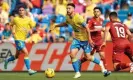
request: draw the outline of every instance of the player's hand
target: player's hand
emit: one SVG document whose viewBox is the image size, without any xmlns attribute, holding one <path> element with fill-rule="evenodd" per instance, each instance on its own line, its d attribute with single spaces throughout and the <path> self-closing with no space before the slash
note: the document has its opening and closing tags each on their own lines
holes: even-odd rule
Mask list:
<svg viewBox="0 0 133 80">
<path fill-rule="evenodd" d="M 102 48 L 103 47 L 106 45 L 106 42 L 103 42 L 101 46 L 100 47 L 100 51 Z"/>
<path fill-rule="evenodd" d="M 128 40 L 131 42 L 133 42 L 133 37 L 128 37 Z"/>
<path fill-rule="evenodd" d="M 96 46 L 95 45 L 95 44 L 92 40 L 90 41 L 89 42 L 89 43 L 91 46 L 92 47 Z"/>
</svg>

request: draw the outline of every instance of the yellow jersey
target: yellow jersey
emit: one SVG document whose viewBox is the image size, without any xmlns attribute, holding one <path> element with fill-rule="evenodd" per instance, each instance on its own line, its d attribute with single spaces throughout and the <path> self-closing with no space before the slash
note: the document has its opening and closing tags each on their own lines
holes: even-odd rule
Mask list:
<svg viewBox="0 0 133 80">
<path fill-rule="evenodd" d="M 77 13 L 71 18 L 67 15 L 66 18 L 66 23 L 71 25 L 73 29 L 75 34 L 75 38 L 81 41 L 88 41 L 88 34 L 86 28 L 81 25 L 85 23 L 85 21 L 82 16 Z"/>
<path fill-rule="evenodd" d="M 13 27 L 14 36 L 15 40 L 18 40 L 25 41 L 25 40 L 27 37 L 27 35 L 31 28 L 35 27 L 36 23 L 30 19 L 30 18 L 26 16 L 23 18 L 22 18 L 18 16 L 16 17 L 15 17 L 12 23 Z"/>
</svg>

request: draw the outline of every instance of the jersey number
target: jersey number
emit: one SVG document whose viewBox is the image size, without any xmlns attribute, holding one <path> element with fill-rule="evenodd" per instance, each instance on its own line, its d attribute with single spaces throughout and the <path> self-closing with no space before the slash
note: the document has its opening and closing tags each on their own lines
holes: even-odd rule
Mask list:
<svg viewBox="0 0 133 80">
<path fill-rule="evenodd" d="M 123 27 L 115 27 L 117 34 L 118 37 L 122 37 L 125 38 L 125 31 Z"/>
</svg>

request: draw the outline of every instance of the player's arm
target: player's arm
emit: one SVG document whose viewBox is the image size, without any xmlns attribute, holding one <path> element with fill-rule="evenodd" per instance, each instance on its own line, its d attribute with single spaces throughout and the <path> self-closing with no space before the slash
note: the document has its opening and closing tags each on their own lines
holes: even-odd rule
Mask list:
<svg viewBox="0 0 133 80">
<path fill-rule="evenodd" d="M 55 29 L 57 27 L 65 27 L 63 26 L 67 27 L 69 23 L 69 20 L 67 15 L 66 17 L 66 21 L 62 23 L 55 25 Z"/>
<path fill-rule="evenodd" d="M 31 19 L 30 20 L 29 25 L 31 29 L 35 27 L 36 26 L 36 22 Z"/>
<path fill-rule="evenodd" d="M 31 35 L 32 33 L 32 29 L 36 26 L 36 22 L 31 19 L 30 18 L 29 27 L 30 25 L 30 30 L 27 30 L 27 33 L 28 31 Z"/>
<path fill-rule="evenodd" d="M 133 41 L 133 36 L 129 29 L 128 28 L 127 26 L 126 29 L 126 33 L 128 36 L 129 41 Z"/>
<path fill-rule="evenodd" d="M 129 37 L 133 37 L 132 34 L 128 28 L 126 31 L 126 32 Z"/>
<path fill-rule="evenodd" d="M 103 45 L 102 46 L 106 44 L 107 37 L 109 32 L 110 26 L 108 23 L 105 27 L 105 29 L 103 39 Z"/>
<path fill-rule="evenodd" d="M 68 23 L 65 22 L 55 25 L 55 27 L 63 27 L 68 25 L 66 24 Z"/>
<path fill-rule="evenodd" d="M 85 26 L 86 29 L 88 33 L 88 39 L 91 46 L 94 47 L 94 43 L 91 38 L 90 29 L 87 27 L 89 26 Z"/>
<path fill-rule="evenodd" d="M 79 17 L 78 21 L 81 26 L 85 28 L 86 28 L 88 35 L 88 39 L 91 46 L 94 47 L 94 43 L 91 38 L 90 31 L 89 27 L 87 26 L 82 16 L 79 16 Z"/>
<path fill-rule="evenodd" d="M 16 28 L 15 22 L 15 18 L 11 23 L 11 28 L 12 26 L 11 30 L 13 35 L 15 34 L 15 26 Z"/>
</svg>

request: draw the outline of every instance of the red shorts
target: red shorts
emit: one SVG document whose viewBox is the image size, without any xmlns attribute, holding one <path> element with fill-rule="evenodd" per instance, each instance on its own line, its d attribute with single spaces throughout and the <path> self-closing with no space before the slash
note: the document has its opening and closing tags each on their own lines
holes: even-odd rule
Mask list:
<svg viewBox="0 0 133 80">
<path fill-rule="evenodd" d="M 103 44 L 102 38 L 101 40 L 95 41 L 94 40 L 95 46 L 93 48 L 94 51 L 99 52 L 103 52 L 105 48 L 105 46 L 102 46 L 101 48 L 102 42 Z"/>
<path fill-rule="evenodd" d="M 124 60 L 123 57 L 125 53 L 128 57 L 132 57 L 133 55 L 133 49 L 130 43 L 128 42 L 123 42 L 125 41 L 121 42 L 117 42 L 117 44 L 113 44 L 113 58 L 112 58 L 114 63 L 120 62 Z"/>
<path fill-rule="evenodd" d="M 103 52 L 105 48 L 105 46 L 100 47 L 102 46 L 100 45 L 95 45 L 93 49 L 94 51 L 99 52 Z"/>
</svg>

